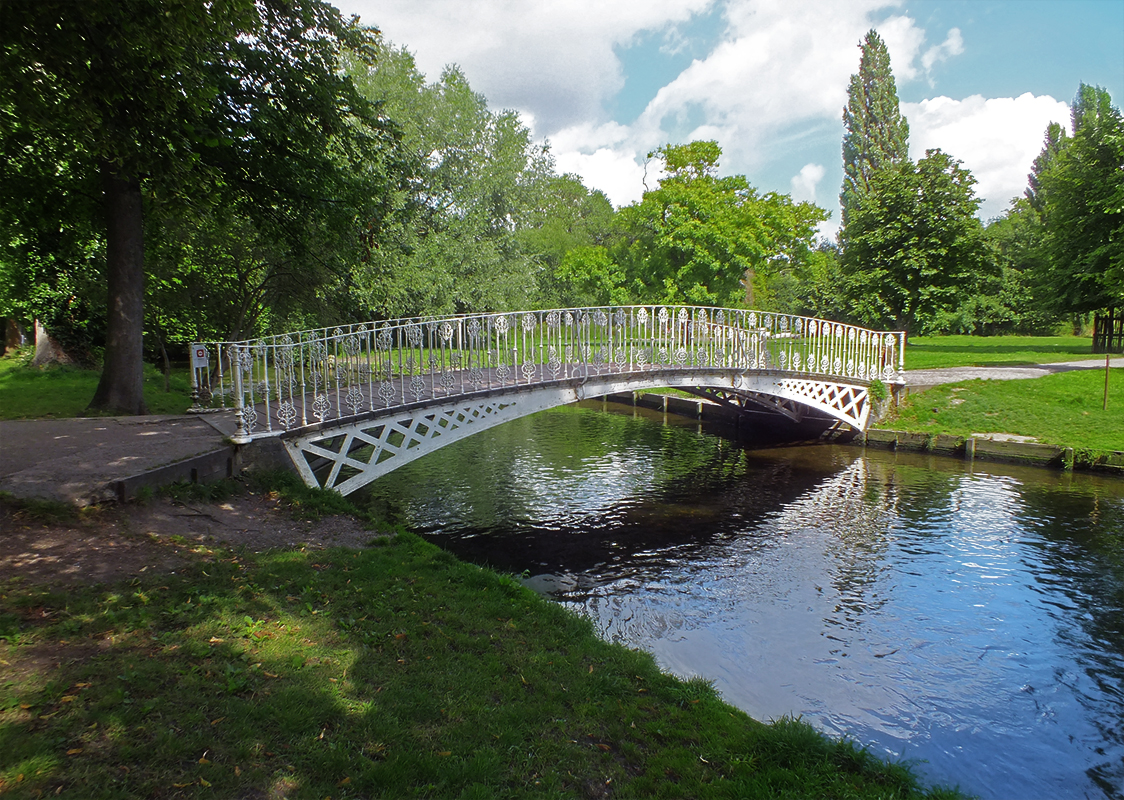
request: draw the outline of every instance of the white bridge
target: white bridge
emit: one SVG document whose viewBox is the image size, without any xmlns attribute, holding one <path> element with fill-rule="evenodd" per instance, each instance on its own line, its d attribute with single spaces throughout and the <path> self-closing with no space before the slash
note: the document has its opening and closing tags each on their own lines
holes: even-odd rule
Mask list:
<svg viewBox="0 0 1124 800">
<path fill-rule="evenodd" d="M 668 387 L 683 388 L 726 404 L 759 406 L 798 420 L 809 408 L 863 431 L 869 423 L 872 384 L 902 385 L 905 333 L 873 331 L 826 320 L 749 310 L 660 305 L 523 311 L 381 321 L 295 332 L 246 341 L 201 343 L 193 346 L 195 410 L 217 405 L 237 410 L 236 443 L 279 436 L 305 483 L 347 494 L 406 463 L 471 434 L 538 411 L 615 392 Z"/>
</svg>

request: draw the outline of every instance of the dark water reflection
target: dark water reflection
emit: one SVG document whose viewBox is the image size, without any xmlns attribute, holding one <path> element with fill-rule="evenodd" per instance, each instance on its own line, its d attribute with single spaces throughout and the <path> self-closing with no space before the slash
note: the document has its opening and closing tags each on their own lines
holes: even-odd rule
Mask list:
<svg viewBox="0 0 1124 800">
<path fill-rule="evenodd" d="M 974 469 L 950 459 L 832 447 L 748 450 L 677 419 L 569 408 L 510 423 L 432 455 L 372 485 L 369 503 L 466 559 L 526 576 L 530 586 L 591 617 L 606 638 L 648 650 L 672 673 L 710 677 L 725 698 L 760 719 L 799 714 L 825 731 L 848 736 L 884 755 L 925 761 L 917 769 L 929 781 L 953 785 L 986 798 L 1124 797 L 1124 480 L 977 463 Z"/>
</svg>

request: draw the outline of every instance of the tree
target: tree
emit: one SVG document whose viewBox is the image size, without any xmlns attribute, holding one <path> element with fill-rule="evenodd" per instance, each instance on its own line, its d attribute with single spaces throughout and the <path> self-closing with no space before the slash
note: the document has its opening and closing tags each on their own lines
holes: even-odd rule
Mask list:
<svg viewBox="0 0 1124 800">
<path fill-rule="evenodd" d="M 339 71 L 340 54 L 345 49 L 369 56 L 376 33 L 345 21 L 323 0 L 191 0 L 175 3 L 145 0 L 111 3 L 72 3 L 65 0 L 0 5 L 3 48 L 0 52 L 0 155 L 7 159 L 27 150 L 48 154 L 80 179 L 83 193 L 97 198 L 104 218 L 108 311 L 104 367 L 91 407 L 121 413 L 143 413 L 142 375 L 145 266 L 144 229 L 147 203 L 188 204 L 201 198 L 243 198 L 248 211 L 279 226 L 302 218 L 305 210 L 339 202 L 345 213 L 332 215 L 338 233 L 345 218 L 355 223 L 356 186 L 339 167 L 362 153 L 367 164 L 377 163 L 372 154 L 388 143 L 387 125 Z M 384 178 L 367 173 L 367 186 Z"/>
<path fill-rule="evenodd" d="M 793 203 L 788 196 L 771 193 L 760 196 L 743 175 L 719 177 L 717 172 L 721 149 L 715 141 L 698 141 L 683 145 L 666 145 L 648 155 L 662 160 L 664 174 L 656 189 L 645 192 L 642 201 L 620 210 L 617 219 L 624 239 L 613 247 L 613 255 L 627 277 L 627 292 L 642 302 L 742 305 L 767 299 L 769 279 L 791 265 L 805 261 L 810 251 L 816 224 L 827 217 L 823 211 L 810 203 Z"/>
<path fill-rule="evenodd" d="M 1037 161 L 1028 194 L 1041 210 L 1045 231 L 1044 244 L 1047 257 L 1039 273 L 1057 311 L 1080 314 L 1097 313 L 1100 333 L 1093 345 L 1098 349 L 1113 349 L 1112 335 L 1105 334 L 1124 307 L 1124 120 L 1106 90 L 1081 84 L 1072 107 L 1072 136 L 1058 135 L 1055 125 L 1048 129 L 1046 145 Z M 1120 336 L 1119 346 L 1124 346 L 1124 335 Z"/>
<path fill-rule="evenodd" d="M 848 92 L 848 102 L 843 111 L 843 120 L 846 131 L 843 142 L 844 180 L 840 197 L 842 208 L 842 225 L 847 226 L 852 209 L 869 189 L 875 174 L 885 167 L 901 164 L 908 160 L 908 122 L 901 114 L 888 52 L 882 38 L 872 28 L 862 42 L 859 72 L 851 76 Z"/>
<path fill-rule="evenodd" d="M 548 149 L 532 142 L 530 132 L 514 111 L 491 112 L 484 96 L 472 90 L 461 70 L 448 66 L 437 80 L 428 84 L 408 52 L 385 43 L 377 53 L 377 69 L 362 63 L 351 63 L 347 69 L 362 93 L 401 124 L 403 146 L 412 159 L 413 183 L 395 202 L 417 211 L 407 221 L 379 233 L 381 241 L 355 275 L 353 297 L 375 317 L 464 312 L 529 306 L 535 302 L 545 267 L 528 247 L 535 244 L 525 231 L 540 224 L 552 194 L 574 188 L 558 181 Z"/>
<path fill-rule="evenodd" d="M 916 334 L 941 326 L 942 316 L 954 312 L 965 297 L 975 293 L 981 277 L 995 270 L 983 241 L 983 226 L 975 216 L 979 203 L 974 193 L 975 178 L 955 159 L 935 148 L 916 164 L 907 161 L 875 171 L 868 191 L 859 196 L 846 228 L 841 264 L 856 315 L 867 325 L 895 327 Z"/>
</svg>

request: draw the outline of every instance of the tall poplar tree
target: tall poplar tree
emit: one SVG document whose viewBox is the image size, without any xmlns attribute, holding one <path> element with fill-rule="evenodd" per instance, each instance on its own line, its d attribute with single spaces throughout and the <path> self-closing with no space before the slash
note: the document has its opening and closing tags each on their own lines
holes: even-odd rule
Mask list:
<svg viewBox="0 0 1124 800">
<path fill-rule="evenodd" d="M 842 208 L 842 222 L 845 227 L 851 211 L 857 204 L 860 196 L 869 190 L 873 176 L 880 168 L 905 162 L 908 158 L 909 125 L 900 112 L 899 102 L 887 48 L 878 33 L 872 29 L 867 34 L 862 44 L 859 72 L 851 76 L 848 92 L 848 102 L 843 111 L 843 119 L 846 131 L 843 142 L 844 180 L 840 197 Z"/>
</svg>

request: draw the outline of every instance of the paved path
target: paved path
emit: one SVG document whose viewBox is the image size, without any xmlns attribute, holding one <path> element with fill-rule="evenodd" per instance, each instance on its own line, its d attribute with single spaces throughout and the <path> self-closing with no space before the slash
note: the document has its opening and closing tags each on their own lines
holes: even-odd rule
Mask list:
<svg viewBox="0 0 1124 800">
<path fill-rule="evenodd" d="M 1018 364 L 981 367 L 955 367 L 906 371 L 907 385 L 908 389 L 922 389 L 941 384 L 974 379 L 985 379 L 1000 380 L 1040 378 L 1047 375 L 1076 370 L 1104 369 L 1105 360 L 1103 356 L 1095 360 L 1081 360 L 1033 365 Z M 1109 361 L 1112 368 L 1124 368 L 1124 357 L 1115 357 Z"/>
<path fill-rule="evenodd" d="M 0 490 L 22 498 L 40 498 L 71 503 L 81 506 L 116 499 L 130 480 L 161 469 L 168 469 L 175 475 L 174 465 L 182 464 L 185 479 L 189 478 L 192 464 L 202 468 L 201 457 L 211 454 L 220 457 L 230 449 L 223 439 L 235 430 L 234 415 L 229 412 L 223 414 L 26 420 L 0 421 Z"/>
</svg>

